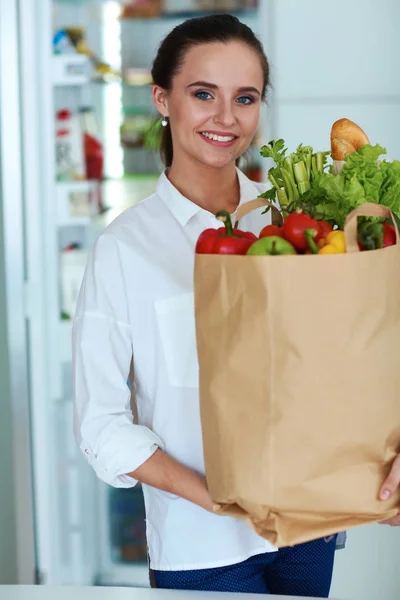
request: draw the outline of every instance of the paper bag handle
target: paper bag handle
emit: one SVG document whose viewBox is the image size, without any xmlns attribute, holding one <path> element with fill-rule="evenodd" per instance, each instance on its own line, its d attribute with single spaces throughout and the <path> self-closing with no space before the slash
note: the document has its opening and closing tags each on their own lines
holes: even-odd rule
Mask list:
<svg viewBox="0 0 400 600">
<path fill-rule="evenodd" d="M 364 203 L 352 211 L 347 217 L 345 221 L 344 230 L 346 242 L 346 248 L 348 253 L 353 252 L 359 252 L 360 250 L 357 240 L 357 222 L 359 216 L 374 217 L 379 217 L 390 218 L 394 224 L 396 235 L 396 244 L 400 244 L 400 236 L 398 226 L 391 210 L 387 207 L 381 204 L 371 203 Z"/>
<path fill-rule="evenodd" d="M 282 221 L 282 215 L 278 208 L 268 200 L 264 198 L 258 197 L 243 204 L 239 206 L 236 215 L 235 227 L 237 227 L 239 221 L 245 216 L 258 208 L 270 206 L 272 210 L 275 217 L 275 221 L 279 220 L 280 224 Z"/>
</svg>

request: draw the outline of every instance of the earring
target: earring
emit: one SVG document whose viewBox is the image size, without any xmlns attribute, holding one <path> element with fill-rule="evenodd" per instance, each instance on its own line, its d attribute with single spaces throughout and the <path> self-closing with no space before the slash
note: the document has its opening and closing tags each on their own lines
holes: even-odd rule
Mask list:
<svg viewBox="0 0 400 600">
<path fill-rule="evenodd" d="M 168 125 L 168 117 L 166 117 L 164 116 L 161 122 L 161 124 L 164 128 L 165 127 Z"/>
</svg>

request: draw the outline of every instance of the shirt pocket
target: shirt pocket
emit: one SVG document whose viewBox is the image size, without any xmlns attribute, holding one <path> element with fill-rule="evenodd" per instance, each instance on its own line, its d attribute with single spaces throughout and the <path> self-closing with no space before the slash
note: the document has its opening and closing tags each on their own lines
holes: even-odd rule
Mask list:
<svg viewBox="0 0 400 600">
<path fill-rule="evenodd" d="M 194 304 L 194 293 L 192 292 L 172 297 L 155 301 L 155 309 L 159 332 L 170 384 L 175 387 L 197 388 L 199 384 L 199 379 L 196 340 Z"/>
</svg>

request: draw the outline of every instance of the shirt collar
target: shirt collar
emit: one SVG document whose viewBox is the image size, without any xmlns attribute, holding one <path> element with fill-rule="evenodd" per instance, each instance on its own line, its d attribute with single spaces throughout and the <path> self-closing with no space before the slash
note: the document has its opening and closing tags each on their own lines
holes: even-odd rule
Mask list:
<svg viewBox="0 0 400 600">
<path fill-rule="evenodd" d="M 209 215 L 211 214 L 188 199 L 179 192 L 168 179 L 165 170 L 161 175 L 157 183 L 156 192 L 182 226 L 184 227 L 194 215 L 203 212 Z M 260 192 L 254 182 L 247 178 L 243 172 L 237 169 L 240 189 L 240 200 L 239 205 L 243 204 L 259 196 Z"/>
</svg>

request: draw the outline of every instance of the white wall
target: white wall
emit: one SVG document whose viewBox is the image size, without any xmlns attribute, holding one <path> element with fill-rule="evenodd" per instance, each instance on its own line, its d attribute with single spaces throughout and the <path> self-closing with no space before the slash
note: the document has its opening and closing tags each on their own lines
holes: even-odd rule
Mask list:
<svg viewBox="0 0 400 600">
<path fill-rule="evenodd" d="M 283 137 L 291 149 L 300 143 L 309 144 L 319 149 L 328 149 L 331 124 L 341 117 L 351 118 L 364 128 L 372 143 L 379 143 L 388 149 L 389 158 L 400 158 L 400 39 L 397 32 L 400 21 L 400 3 L 396 0 L 337 0 L 331 3 L 314 0 L 261 0 L 264 4 L 265 18 L 262 31 L 272 67 L 273 90 L 267 113 L 268 140 Z M 400 529 L 392 529 L 386 526 L 373 525 L 354 529 L 349 532 L 347 549 L 337 553 L 332 593 L 332 598 L 355 600 L 400 600 Z"/>
<path fill-rule="evenodd" d="M 399 568 L 400 546 L 400 532 L 398 528 L 392 528 L 375 524 L 370 526 L 366 526 L 353 529 L 349 533 L 347 546 L 345 550 L 337 552 L 331 598 L 355 600 L 398 600 L 400 596 L 400 575 Z"/>
<path fill-rule="evenodd" d="M 337 0 L 331 3 L 308 0 L 264 0 L 269 8 L 268 42 L 272 64 L 273 94 L 273 121 L 270 128 L 276 136 L 283 137 L 291 147 L 301 142 L 321 147 L 329 146 L 330 125 L 338 118 L 347 117 L 356 121 L 364 128 L 371 141 L 386 146 L 391 157 L 400 157 L 400 140 L 398 134 L 400 123 L 400 44 L 397 30 L 400 19 L 400 5 L 397 0 L 383 0 L 380 4 L 373 0 Z"/>
</svg>

